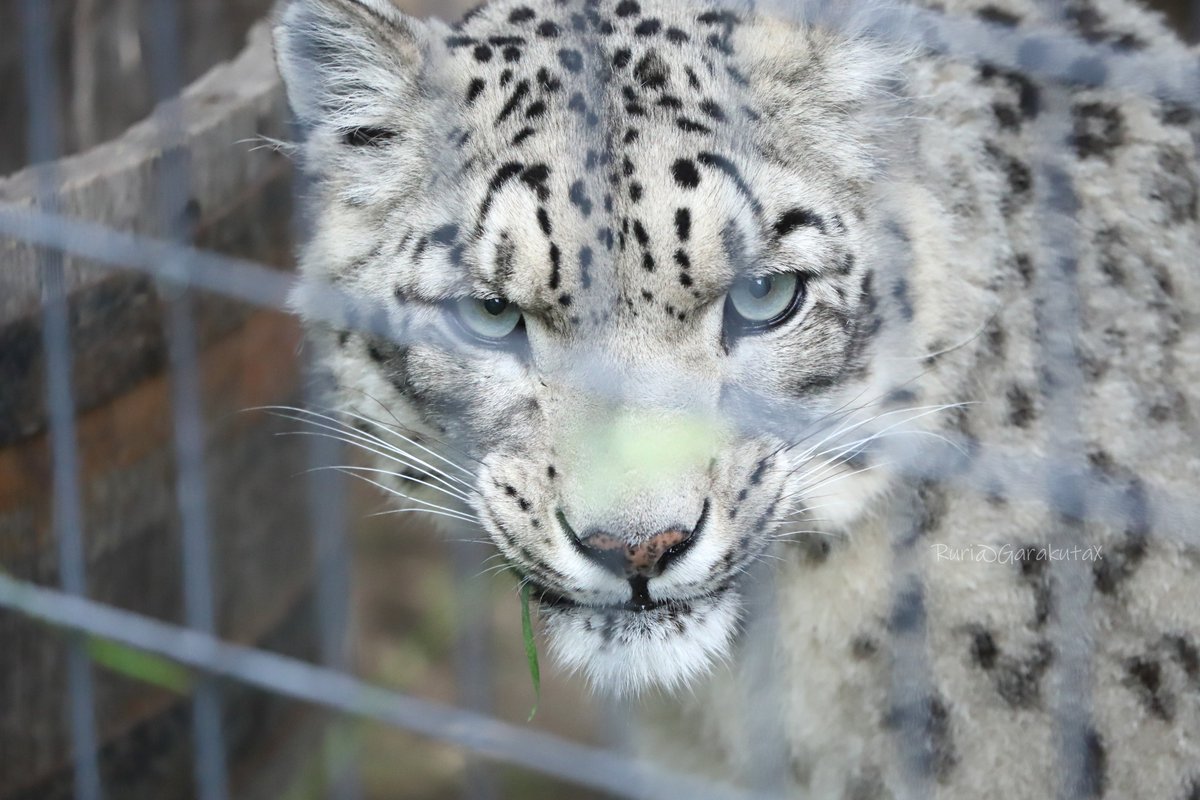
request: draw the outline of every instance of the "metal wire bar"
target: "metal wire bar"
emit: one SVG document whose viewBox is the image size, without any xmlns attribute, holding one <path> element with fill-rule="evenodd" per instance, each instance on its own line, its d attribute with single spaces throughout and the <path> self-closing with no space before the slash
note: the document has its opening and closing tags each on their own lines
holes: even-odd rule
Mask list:
<svg viewBox="0 0 1200 800">
<path fill-rule="evenodd" d="M 1083 326 L 1077 278 L 1078 260 L 1075 237 L 1078 199 L 1060 151 L 1042 144 L 1035 182 L 1035 198 L 1038 204 L 1042 247 L 1034 284 L 1040 328 L 1041 389 L 1045 399 L 1048 437 L 1047 449 L 1067 463 L 1046 483 L 1052 518 L 1061 528 L 1060 538 L 1065 546 L 1085 545 L 1083 520 L 1086 497 L 1083 479 L 1085 459 L 1084 444 L 1079 422 L 1083 406 L 1083 377 L 1076 340 Z M 1089 738 L 1092 734 L 1092 639 L 1088 626 L 1091 581 L 1087 563 L 1066 560 L 1053 565 L 1056 603 L 1049 627 L 1056 655 L 1051 671 L 1053 712 L 1056 723 L 1062 779 L 1058 795 L 1065 800 L 1095 796 L 1099 789 L 1087 784 L 1095 770 L 1089 768 Z M 1071 126 L 1069 98 L 1060 90 L 1044 93 L 1046 110 L 1039 121 L 1038 142 L 1066 142 Z"/>
<path fill-rule="evenodd" d="M 41 210 L 0 208 L 0 234 L 88 258 L 92 262 L 118 269 L 127 268 L 158 277 L 166 274 L 165 264 L 187 262 L 188 270 L 175 278 L 189 286 L 276 310 L 291 311 L 289 297 L 297 284 L 293 276 L 259 264 L 153 238 L 127 233 Z M 892 468 L 914 477 L 941 479 L 983 492 L 1000 485 L 1014 496 L 1041 497 L 1048 477 L 1065 466 L 1055 459 L 992 445 L 973 453 L 974 470 L 962 475 L 954 448 L 913 450 L 912 444 L 896 437 L 880 442 L 880 452 Z M 362 310 L 363 301 L 329 286 L 306 286 L 305 293 L 313 302 L 305 307 L 312 319 L 395 340 L 397 334 L 380 308 Z M 1192 498 L 1174 494 L 1161 487 L 1148 486 L 1148 495 L 1155 512 L 1155 531 L 1183 542 L 1200 544 L 1200 532 L 1193 523 L 1200 517 L 1200 506 Z M 1084 475 L 1088 497 L 1083 512 L 1087 520 L 1117 519 L 1128 513 L 1128 501 L 1121 489 Z M 966 445 L 950 433 L 941 433 L 951 444 Z M 798 404 L 781 410 L 788 412 L 802 410 Z"/>
<path fill-rule="evenodd" d="M 185 628 L 8 577 L 0 573 L 0 606 L 64 629 L 114 641 L 214 675 L 235 680 L 260 689 L 333 710 L 370 719 L 475 752 L 485 757 L 624 797 L 660 800 L 664 797 L 686 797 L 701 800 L 749 800 L 767 797 L 670 771 L 592 747 L 576 744 L 549 734 L 514 726 L 484 715 L 429 702 L 368 684 L 345 674 L 248 647 L 225 643 L 209 634 Z"/>
<path fill-rule="evenodd" d="M 166 329 L 171 379 L 177 498 L 181 518 L 184 609 L 187 625 L 205 633 L 216 632 L 216 605 L 209 514 L 208 480 L 205 471 L 205 449 L 198 352 L 191 291 L 169 278 L 158 287 L 166 309 Z M 149 9 L 153 35 L 149 37 L 151 75 L 155 96 L 162 105 L 157 116 L 162 154 L 159 187 L 159 207 L 163 214 L 163 230 L 173 239 L 187 241 L 184 211 L 190 177 L 183 143 L 180 94 L 184 86 L 179 61 L 181 47 L 177 0 L 154 0 Z M 219 688 L 212 676 L 205 676 L 193 686 L 192 723 L 195 779 L 199 800 L 225 800 L 228 796 L 228 773 L 222 723 L 222 705 Z M 188 262 L 183 259 L 166 263 L 168 276 L 188 273 Z"/>
<path fill-rule="evenodd" d="M 316 584 L 316 609 L 321 663 L 330 669 L 343 670 L 347 667 L 346 633 L 349 621 L 350 573 L 350 553 L 347 545 L 346 514 L 346 488 L 343 476 L 328 468 L 340 463 L 341 447 L 336 439 L 323 436 L 309 437 L 308 512 L 312 527 Z M 325 748 L 325 775 L 329 800 L 354 800 L 362 795 L 352 751 L 344 748 Z M 306 384 L 306 397 L 309 407 L 321 407 L 332 391 L 332 379 L 326 371 L 314 363 L 309 368 L 310 376 Z M 341 721 L 331 722 L 336 730 Z"/>
<path fill-rule="evenodd" d="M 60 585 L 71 595 L 86 596 L 86 561 L 75 422 L 70 326 L 62 254 L 55 250 L 38 250 L 38 263 L 42 284 L 42 330 L 46 378 L 46 394 L 53 465 L 54 522 Z M 52 212 L 57 208 L 54 162 L 61 149 L 61 130 L 57 116 L 59 82 L 51 49 L 52 27 L 48 5 L 40 0 L 25 0 L 20 9 L 25 43 L 25 78 L 28 103 L 28 134 L 30 162 L 41 166 L 38 184 L 39 206 Z M 98 751 L 92 670 L 83 639 L 72 635 L 66 642 L 68 709 L 75 783 L 75 797 L 79 800 L 99 800 L 103 793 L 97 760 Z"/>
<path fill-rule="evenodd" d="M 867 0 L 839 0 L 835 3 L 809 0 L 807 16 L 818 24 L 842 28 L 850 24 L 856 34 L 874 37 L 903 47 L 919 46 L 935 53 L 974 62 L 982 61 L 1052 83 L 1112 88 L 1141 94 L 1192 109 L 1200 109 L 1200 65 L 1181 43 L 1177 51 L 1167 55 L 1142 51 L 1128 52 L 1109 45 L 1088 43 L 1071 31 L 1044 26 L 1003 27 L 967 16 Z M 778 0 L 766 5 L 772 13 L 795 19 L 795 7 Z"/>
</svg>

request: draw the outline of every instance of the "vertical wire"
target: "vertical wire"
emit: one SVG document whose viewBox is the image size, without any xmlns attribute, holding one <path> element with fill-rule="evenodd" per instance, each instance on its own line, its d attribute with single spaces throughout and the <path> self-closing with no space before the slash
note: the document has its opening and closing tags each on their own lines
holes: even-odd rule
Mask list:
<svg viewBox="0 0 1200 800">
<path fill-rule="evenodd" d="M 455 539 L 464 539 L 452 543 L 453 579 L 456 585 L 455 595 L 457 610 L 456 639 L 454 645 L 455 679 L 458 703 L 469 710 L 490 714 L 493 708 L 491 664 L 492 660 L 489 580 L 479 575 L 485 548 L 466 540 L 475 536 L 475 531 L 467 530 L 464 526 L 454 525 Z M 499 796 L 494 768 L 489 762 L 467 755 L 463 800 L 496 800 Z"/>
<path fill-rule="evenodd" d="M 332 669 L 347 670 L 347 632 L 349 620 L 350 556 L 347 544 L 345 483 L 341 476 L 328 468 L 339 463 L 340 446 L 332 437 L 308 437 L 309 477 L 308 508 L 313 532 L 317 623 L 321 662 Z M 357 770 L 356 748 L 347 722 L 338 718 L 333 720 L 323 753 L 326 796 L 333 800 L 357 800 L 363 793 Z M 316 365 L 314 359 L 306 385 L 306 405 L 310 408 L 320 407 L 326 402 L 334 388 L 331 376 Z"/>
<path fill-rule="evenodd" d="M 86 565 L 72 375 L 69 310 L 62 252 L 39 249 L 37 255 L 42 286 L 42 330 L 53 468 L 54 525 L 61 585 L 65 593 L 86 596 Z M 25 53 L 25 76 L 28 101 L 28 148 L 31 163 L 42 165 L 38 178 L 39 206 L 45 211 L 56 212 L 58 203 L 54 165 L 63 139 L 58 116 L 59 82 L 52 51 L 52 23 L 45 0 L 24 0 L 21 6 Z M 103 793 L 97 760 L 98 750 L 92 672 L 83 635 L 67 636 L 67 685 L 76 799 L 99 800 Z"/>
<path fill-rule="evenodd" d="M 188 626 L 206 633 L 216 633 L 216 618 L 205 458 L 204 429 L 200 399 L 199 358 L 191 295 L 185 288 L 168 280 L 158 286 L 166 309 L 166 329 L 171 376 L 172 412 L 174 426 L 177 498 L 181 516 L 185 620 Z M 186 240 L 185 199 L 188 193 L 188 167 L 183 142 L 183 125 L 180 95 L 183 85 L 180 63 L 182 43 L 177 0 L 155 0 L 151 4 L 150 61 L 155 98 L 160 104 L 160 146 L 162 150 L 160 195 L 164 236 Z M 224 800 L 228 795 L 226 756 L 221 721 L 221 698 L 215 678 L 203 677 L 196 682 L 193 694 L 192 723 L 197 795 L 201 800 Z M 168 272 L 185 275 L 189 265 L 181 260 L 168 266 Z"/>
<path fill-rule="evenodd" d="M 1048 437 L 1046 451 L 1057 455 L 1057 466 L 1046 478 L 1048 510 L 1057 528 L 1054 545 L 1066 547 L 1084 543 L 1086 457 L 1080 422 L 1084 383 L 1077 344 L 1082 327 L 1075 232 L 1079 202 L 1058 148 L 1066 148 L 1070 133 L 1069 98 L 1065 89 L 1044 91 L 1042 146 L 1035 194 L 1041 208 L 1043 265 L 1035 273 L 1034 286 L 1040 335 L 1041 387 L 1045 401 Z M 1091 714 L 1092 642 L 1088 630 L 1091 581 L 1087 563 L 1076 560 L 1055 561 L 1050 577 L 1055 584 L 1056 597 L 1049 632 L 1055 644 L 1052 711 L 1056 722 L 1062 780 L 1058 796 L 1065 798 L 1094 797 L 1100 789 L 1094 785 L 1097 738 Z"/>
</svg>

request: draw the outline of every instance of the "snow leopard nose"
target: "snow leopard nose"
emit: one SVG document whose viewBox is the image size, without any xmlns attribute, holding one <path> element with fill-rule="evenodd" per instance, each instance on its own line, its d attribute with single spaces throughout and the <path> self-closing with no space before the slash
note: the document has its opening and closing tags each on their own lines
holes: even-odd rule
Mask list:
<svg viewBox="0 0 1200 800">
<path fill-rule="evenodd" d="M 560 521 L 580 552 L 589 560 L 622 579 L 655 577 L 663 573 L 673 561 L 679 558 L 692 547 L 707 515 L 709 504 L 706 500 L 699 522 L 692 528 L 672 527 L 654 534 L 644 539 L 632 540 L 604 531 L 591 532 L 581 537 L 577 536 L 566 521 L 565 515 L 559 513 Z"/>
</svg>

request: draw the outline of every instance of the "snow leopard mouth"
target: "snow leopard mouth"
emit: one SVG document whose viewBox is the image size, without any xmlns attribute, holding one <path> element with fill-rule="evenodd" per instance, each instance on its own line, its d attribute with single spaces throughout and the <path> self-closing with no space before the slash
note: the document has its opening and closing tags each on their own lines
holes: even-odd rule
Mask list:
<svg viewBox="0 0 1200 800">
<path fill-rule="evenodd" d="M 686 598 L 664 598 L 656 600 L 650 597 L 644 579 L 639 583 L 634 581 L 634 594 L 631 599 L 621 603 L 586 603 L 577 601 L 562 593 L 533 581 L 535 588 L 534 597 L 542 608 L 562 610 L 576 609 L 584 611 L 597 612 L 643 614 L 665 610 L 668 616 L 690 613 L 696 603 L 716 600 L 734 586 L 731 582 L 727 582 L 706 592 Z"/>
</svg>

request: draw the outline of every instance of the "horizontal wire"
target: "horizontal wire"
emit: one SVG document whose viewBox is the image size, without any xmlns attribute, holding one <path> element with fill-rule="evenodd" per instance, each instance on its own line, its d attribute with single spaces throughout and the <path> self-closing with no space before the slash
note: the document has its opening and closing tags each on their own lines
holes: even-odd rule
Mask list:
<svg viewBox="0 0 1200 800">
<path fill-rule="evenodd" d="M 627 798 L 658 800 L 664 797 L 685 797 L 703 800 L 749 800 L 768 797 L 671 771 L 617 753 L 571 742 L 554 735 L 513 725 L 489 716 L 427 701 L 361 681 L 345 673 L 250 647 L 223 642 L 216 637 L 0 574 L 0 606 L 57 627 L 120 643 L 213 675 L 339 712 L 373 720 L 472 751 L 482 756 Z"/>
</svg>

